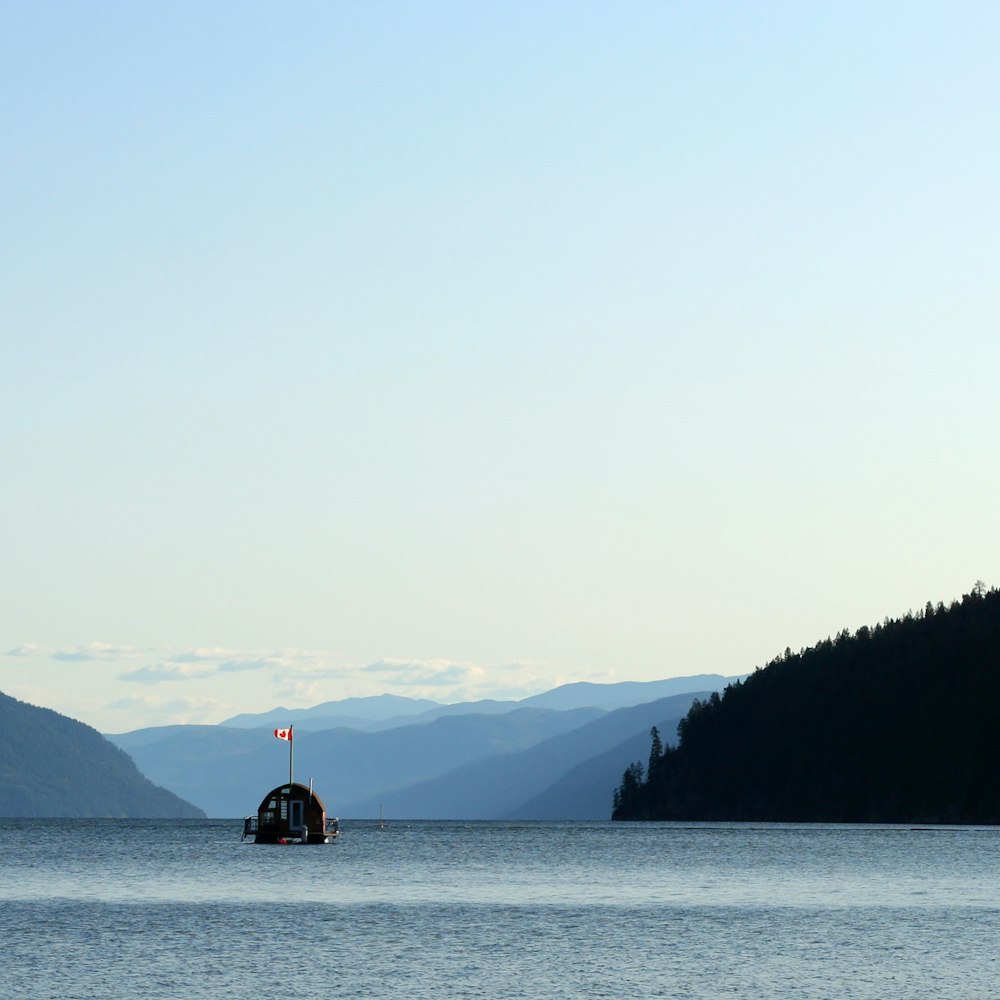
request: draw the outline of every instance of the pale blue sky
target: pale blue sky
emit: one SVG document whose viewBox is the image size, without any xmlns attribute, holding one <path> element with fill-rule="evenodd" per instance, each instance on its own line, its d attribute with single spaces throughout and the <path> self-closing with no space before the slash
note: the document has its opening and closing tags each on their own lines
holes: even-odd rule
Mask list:
<svg viewBox="0 0 1000 1000">
<path fill-rule="evenodd" d="M 993 3 L 70 3 L 0 1 L 0 78 L 3 84 L 0 279 L 2 418 L 0 690 L 114 731 L 387 691 L 448 700 L 526 695 L 571 680 L 643 680 L 698 672 L 743 673 L 785 649 L 999 581 L 998 347 L 1000 5 Z"/>
</svg>

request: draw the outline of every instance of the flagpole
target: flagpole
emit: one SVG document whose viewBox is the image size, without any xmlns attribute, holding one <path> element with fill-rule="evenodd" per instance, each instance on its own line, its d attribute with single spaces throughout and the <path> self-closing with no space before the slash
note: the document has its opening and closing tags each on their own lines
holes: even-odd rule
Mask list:
<svg viewBox="0 0 1000 1000">
<path fill-rule="evenodd" d="M 289 786 L 291 786 L 293 782 L 293 726 L 290 724 L 288 732 L 289 732 Z"/>
</svg>

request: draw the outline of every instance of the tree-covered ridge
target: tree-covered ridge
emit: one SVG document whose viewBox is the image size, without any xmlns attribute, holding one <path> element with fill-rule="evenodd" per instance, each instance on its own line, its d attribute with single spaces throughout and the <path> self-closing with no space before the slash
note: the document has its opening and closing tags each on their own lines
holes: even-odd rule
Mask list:
<svg viewBox="0 0 1000 1000">
<path fill-rule="evenodd" d="M 24 703 L 0 693 L 0 816 L 12 817 L 123 818 L 202 818 L 205 813 L 143 777 L 130 757 L 92 728 L 53 711 Z"/>
<path fill-rule="evenodd" d="M 790 650 L 718 695 L 696 702 L 678 727 L 679 745 L 651 752 L 648 768 L 636 763 L 627 770 L 615 797 L 615 819 L 964 823 L 1000 823 L 1000 592 L 979 585 L 952 606 L 927 604 L 921 612 L 835 636 L 795 655 Z"/>
</svg>

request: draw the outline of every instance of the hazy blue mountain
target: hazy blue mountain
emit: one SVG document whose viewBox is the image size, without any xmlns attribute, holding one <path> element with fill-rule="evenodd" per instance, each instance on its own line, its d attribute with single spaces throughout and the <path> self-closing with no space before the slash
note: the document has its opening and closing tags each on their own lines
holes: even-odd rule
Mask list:
<svg viewBox="0 0 1000 1000">
<path fill-rule="evenodd" d="M 439 718 L 456 715 L 483 714 L 505 714 L 521 708 L 527 707 L 523 701 L 507 700 L 482 699 L 476 701 L 437 705 L 405 720 L 407 724 L 419 724 L 433 721 Z M 396 719 L 397 724 L 402 719 Z M 391 721 L 387 719 L 386 726 Z"/>
<path fill-rule="evenodd" d="M 90 727 L 48 709 L 29 705 L 0 693 L 0 816 L 17 817 L 114 818 L 199 818 L 205 813 L 142 776 L 129 756 Z"/>
<path fill-rule="evenodd" d="M 442 717 L 475 714 L 505 714 L 525 706 L 516 701 L 481 700 L 472 702 L 450 704 L 422 703 L 435 705 L 433 708 L 415 713 L 377 718 L 364 718 L 346 715 L 321 715 L 311 714 L 301 718 L 293 723 L 298 731 L 315 731 L 343 727 L 365 732 L 377 732 L 402 726 L 426 724 Z M 277 719 L 281 709 L 267 714 L 273 719 Z M 315 710 L 303 710 L 311 713 Z M 277 721 L 271 724 L 277 727 Z M 329 708 L 329 704 L 321 708 Z"/>
<path fill-rule="evenodd" d="M 661 698 L 692 691 L 719 691 L 736 679 L 712 673 L 647 682 L 590 683 L 586 682 L 567 684 L 543 693 L 520 700 L 500 700 L 488 699 L 450 704 L 391 695 L 329 701 L 309 708 L 291 709 L 280 707 L 261 713 L 246 713 L 224 720 L 220 725 L 237 728 L 283 728 L 291 724 L 306 732 L 343 727 L 372 732 L 399 726 L 426 723 L 442 717 L 475 714 L 504 714 L 519 708 L 542 708 L 560 711 L 590 707 L 611 710 L 650 702 Z"/>
<path fill-rule="evenodd" d="M 259 726 L 274 728 L 284 728 L 290 724 L 303 726 L 310 722 L 310 729 L 323 728 L 314 724 L 316 719 L 349 719 L 356 722 L 384 720 L 400 716 L 415 716 L 427 710 L 437 707 L 439 703 L 425 699 L 417 699 L 387 694 L 368 697 L 353 697 L 324 703 L 304 709 L 291 709 L 280 707 L 261 713 L 239 714 L 223 721 L 220 725 L 241 728 L 254 728 Z"/>
<path fill-rule="evenodd" d="M 557 735 L 522 750 L 499 753 L 464 763 L 438 776 L 374 794 L 344 798 L 342 814 L 357 817 L 377 815 L 380 802 L 388 815 L 399 818 L 428 819 L 495 819 L 515 815 L 531 819 L 522 807 L 568 772 L 604 752 L 620 746 L 622 756 L 611 771 L 599 769 L 582 795 L 588 809 L 594 809 L 593 803 L 603 798 L 603 806 L 586 818 L 610 818 L 613 791 L 629 763 L 635 759 L 633 747 L 642 746 L 648 756 L 650 727 L 661 724 L 670 727 L 669 736 L 696 697 L 706 697 L 710 692 L 702 691 L 683 694 L 610 712 L 572 730 Z M 580 818 L 569 814 L 580 812 L 585 806 L 566 801 L 566 815 L 552 818 Z"/>
<path fill-rule="evenodd" d="M 214 731 L 218 728 L 213 725 L 177 725 L 145 728 L 127 733 L 108 735 L 107 739 L 130 755 L 134 749 L 165 740 L 175 736 L 192 737 L 199 732 Z"/>
<path fill-rule="evenodd" d="M 621 784 L 623 772 L 631 762 L 640 761 L 645 765 L 650 749 L 650 729 L 646 728 L 609 750 L 583 761 L 566 772 L 552 784 L 503 817 L 508 819 L 569 820 L 594 820 L 610 818 L 614 790 Z M 666 718 L 650 725 L 657 725 L 664 746 L 676 744 L 678 723 L 683 716 Z"/>
<path fill-rule="evenodd" d="M 296 710 L 277 708 L 265 713 L 235 716 L 219 726 L 171 726 L 140 730 L 108 737 L 131 754 L 149 777 L 216 816 L 237 816 L 251 812 L 269 789 L 287 778 L 287 746 L 273 739 L 272 729 L 295 725 L 295 776 L 302 781 L 312 777 L 329 808 L 345 817 L 377 813 L 377 804 L 417 783 L 437 779 L 456 768 L 493 755 L 523 750 L 552 736 L 568 732 L 607 713 L 604 706 L 627 703 L 664 689 L 694 694 L 722 688 L 728 679 L 714 674 L 655 682 L 568 685 L 519 702 L 487 700 L 450 705 L 386 695 L 375 698 L 350 698 Z M 521 792 L 513 788 L 504 800 L 512 810 L 554 781 L 583 760 L 633 734 L 624 731 L 604 743 L 544 762 Z M 564 708 L 545 707 L 545 700 Z"/>
<path fill-rule="evenodd" d="M 346 816 L 353 815 L 348 805 L 366 795 L 380 802 L 400 789 L 485 756 L 516 751 L 586 724 L 603 713 L 598 709 L 587 708 L 564 712 L 524 707 L 502 715 L 477 714 L 442 718 L 426 724 L 398 727 L 382 733 L 363 733 L 343 728 L 303 734 L 294 743 L 295 780 L 315 779 L 315 788 L 331 812 Z M 288 744 L 275 739 L 270 728 L 244 729 L 226 726 L 164 727 L 153 740 L 148 729 L 109 738 L 119 746 L 128 747 L 142 772 L 217 817 L 242 816 L 255 810 L 265 792 L 288 778 Z"/>
<path fill-rule="evenodd" d="M 640 704 L 687 692 L 720 690 L 738 678 L 712 674 L 648 682 L 622 682 L 607 684 L 584 682 L 568 684 L 541 694 L 518 700 L 505 701 L 488 699 L 451 704 L 440 704 L 414 715 L 399 716 L 370 722 L 362 726 L 351 726 L 371 731 L 401 725 L 418 724 L 453 715 L 482 714 L 504 714 L 519 708 L 530 707 L 564 711 L 579 708 L 597 708 L 607 711 Z M 321 728 L 329 719 L 313 718 L 310 724 L 312 728 Z M 338 720 L 337 724 L 352 725 Z"/>
<path fill-rule="evenodd" d="M 720 691 L 738 678 L 714 674 L 704 674 L 645 682 L 621 682 L 605 684 L 582 682 L 566 684 L 538 695 L 523 699 L 520 703 L 525 706 L 563 710 L 581 707 L 597 707 L 609 710 L 649 703 L 659 699 L 694 691 Z"/>
</svg>

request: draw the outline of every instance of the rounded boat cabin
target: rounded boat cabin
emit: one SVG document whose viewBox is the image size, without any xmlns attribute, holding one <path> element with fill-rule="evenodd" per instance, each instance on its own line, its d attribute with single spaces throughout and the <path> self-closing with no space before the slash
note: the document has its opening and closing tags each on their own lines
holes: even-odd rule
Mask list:
<svg viewBox="0 0 1000 1000">
<path fill-rule="evenodd" d="M 275 788 L 266 795 L 259 806 L 257 816 L 245 816 L 243 837 L 253 836 L 258 844 L 298 843 L 305 844 L 327 844 L 339 834 L 339 824 L 336 818 L 327 818 L 326 809 L 322 801 L 310 787 L 295 782 Z"/>
</svg>

